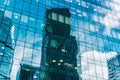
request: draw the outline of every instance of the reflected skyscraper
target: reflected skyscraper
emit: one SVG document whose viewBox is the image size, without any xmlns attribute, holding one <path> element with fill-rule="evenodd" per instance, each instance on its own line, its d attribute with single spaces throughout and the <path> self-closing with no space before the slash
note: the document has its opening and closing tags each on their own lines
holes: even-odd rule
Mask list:
<svg viewBox="0 0 120 80">
<path fill-rule="evenodd" d="M 53 9 L 48 9 L 46 13 L 46 22 L 44 27 L 43 36 L 43 45 L 42 49 L 41 70 L 41 74 L 40 78 L 46 80 L 79 80 L 79 77 L 77 71 L 77 60 L 76 55 L 78 54 L 78 50 L 76 38 L 70 34 L 71 28 L 71 15 L 69 11 L 69 9 L 63 8 L 51 8 Z"/>
<path fill-rule="evenodd" d="M 4 12 L 2 11 L 0 11 L 0 80 L 9 80 L 10 78 L 10 74 L 13 61 L 13 57 L 14 53 L 13 55 L 14 49 L 14 45 L 13 47 L 14 39 L 14 27 L 10 18 L 4 16 Z"/>
<path fill-rule="evenodd" d="M 120 80 L 120 55 L 118 55 L 112 58 L 107 61 L 108 69 L 108 80 Z"/>
</svg>

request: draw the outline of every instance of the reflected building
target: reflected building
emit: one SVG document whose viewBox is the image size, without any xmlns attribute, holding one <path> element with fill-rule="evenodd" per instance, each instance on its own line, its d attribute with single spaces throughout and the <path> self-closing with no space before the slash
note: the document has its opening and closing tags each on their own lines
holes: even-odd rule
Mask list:
<svg viewBox="0 0 120 80">
<path fill-rule="evenodd" d="M 13 61 L 14 49 L 13 42 L 14 44 L 14 27 L 12 23 L 12 20 L 9 18 L 4 16 L 4 12 L 2 11 L 0 11 L 0 80 L 9 80 L 10 78 L 10 74 L 12 66 Z"/>
<path fill-rule="evenodd" d="M 70 30 L 71 32 L 71 15 L 69 11 L 69 9 L 63 8 L 51 8 L 53 9 L 48 9 L 46 12 L 46 21 L 43 33 L 43 39 L 42 50 L 41 67 L 41 73 L 40 78 L 44 80 L 79 80 L 79 77 L 77 71 L 77 60 L 76 56 L 78 53 L 78 49 L 77 42 L 75 36 L 72 36 Z"/>
<path fill-rule="evenodd" d="M 16 79 L 19 80 L 42 80 L 40 79 L 39 78 L 39 73 L 40 75 L 39 71 L 39 67 L 34 67 L 26 64 L 22 64 L 17 74 L 17 75 Z"/>
<path fill-rule="evenodd" d="M 118 55 L 112 58 L 108 59 L 107 63 L 108 67 L 108 80 L 120 80 L 120 55 Z"/>
</svg>

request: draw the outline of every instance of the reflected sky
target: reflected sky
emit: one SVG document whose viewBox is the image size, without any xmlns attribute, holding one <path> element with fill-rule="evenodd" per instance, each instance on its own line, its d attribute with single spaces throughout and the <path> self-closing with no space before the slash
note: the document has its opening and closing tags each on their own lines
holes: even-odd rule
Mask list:
<svg viewBox="0 0 120 80">
<path fill-rule="evenodd" d="M 71 12 L 72 16 L 71 21 L 72 28 L 71 30 L 72 34 L 70 35 L 76 36 L 79 45 L 80 55 L 83 56 L 82 59 L 88 57 L 86 58 L 91 58 L 91 56 L 89 56 L 89 54 L 98 55 L 102 55 L 103 58 L 96 56 L 92 57 L 92 59 L 90 60 L 94 60 L 99 59 L 100 62 L 102 59 L 105 66 L 103 70 L 102 68 L 103 72 L 105 70 L 106 72 L 101 73 L 106 76 L 107 76 L 107 66 L 106 60 L 108 55 L 112 57 L 113 56 L 117 54 L 119 52 L 120 48 L 119 41 L 120 43 L 120 26 L 119 28 L 120 22 L 120 8 L 119 4 L 120 4 L 119 0 L 112 0 L 109 2 L 110 0 L 105 0 L 107 1 L 101 0 L 93 0 L 93 4 L 89 4 L 91 3 L 87 0 L 89 3 L 87 3 L 83 0 L 46 0 L 46 3 L 45 0 L 32 0 L 33 5 L 30 4 L 30 0 L 1 0 L 0 5 L 0 9 L 3 10 L 6 6 L 5 15 L 10 18 L 11 18 L 14 26 L 14 31 L 15 47 L 14 60 L 12 72 L 12 80 L 16 79 L 14 74 L 16 74 L 20 64 L 24 63 L 35 66 L 40 66 L 41 51 L 42 43 L 42 31 L 44 26 L 45 20 L 45 15 L 46 11 L 45 6 L 49 9 L 49 8 L 54 7 L 65 8 L 69 8 Z M 92 74 L 90 69 L 96 66 L 99 70 L 102 66 L 93 65 L 85 63 L 81 63 L 82 65 L 82 73 L 87 75 Z M 91 67 L 90 68 L 86 67 L 86 65 L 90 65 Z M 98 3 L 101 6 L 97 6 Z M 90 73 L 86 72 L 90 70 Z M 99 74 L 99 72 L 93 75 Z M 82 78 L 85 78 L 84 74 Z M 16 8 L 14 10 L 13 6 L 14 7 Z M 107 79 L 107 77 L 103 78 Z M 104 6 L 107 5 L 107 7 Z M 35 6 L 38 5 L 40 6 Z M 87 46 L 88 48 L 85 47 Z"/>
</svg>

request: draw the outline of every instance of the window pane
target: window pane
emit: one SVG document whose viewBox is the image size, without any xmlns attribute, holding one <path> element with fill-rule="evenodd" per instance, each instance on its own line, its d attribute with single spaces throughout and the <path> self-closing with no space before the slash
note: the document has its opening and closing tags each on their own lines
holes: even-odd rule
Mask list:
<svg viewBox="0 0 120 80">
<path fill-rule="evenodd" d="M 49 19 L 51 19 L 51 13 L 49 13 L 48 16 Z"/>
<path fill-rule="evenodd" d="M 50 26 L 46 26 L 46 30 L 51 33 L 52 33 L 52 27 Z"/>
<path fill-rule="evenodd" d="M 59 22 L 64 22 L 64 16 L 63 15 L 59 15 Z"/>
<path fill-rule="evenodd" d="M 53 12 L 52 13 L 52 18 L 53 20 L 57 20 L 57 14 Z"/>
<path fill-rule="evenodd" d="M 66 24 L 70 24 L 70 18 L 69 17 L 65 17 L 65 22 Z"/>
<path fill-rule="evenodd" d="M 57 41 L 55 40 L 51 40 L 51 47 L 55 48 L 57 45 Z"/>
</svg>

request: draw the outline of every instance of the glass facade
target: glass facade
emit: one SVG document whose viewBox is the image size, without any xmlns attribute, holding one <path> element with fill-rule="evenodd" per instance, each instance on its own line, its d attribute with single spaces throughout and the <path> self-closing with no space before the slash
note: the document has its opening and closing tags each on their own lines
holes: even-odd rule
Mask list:
<svg viewBox="0 0 120 80">
<path fill-rule="evenodd" d="M 119 0 L 1 0 L 0 3 L 0 79 L 4 80 L 8 79 L 9 80 L 23 80 L 23 78 L 27 80 L 78 80 L 76 79 L 83 80 L 111 80 L 108 75 L 110 74 L 108 65 L 107 61 L 111 58 L 119 54 L 120 52 L 120 4 Z M 50 12 L 51 9 L 57 9 Z M 60 48 L 57 51 L 56 48 Z M 45 33 L 50 32 L 47 34 Z"/>
<path fill-rule="evenodd" d="M 0 11 L 0 79 L 4 79 L 7 80 L 11 77 L 8 76 L 10 76 L 9 72 L 10 73 L 12 66 L 13 61 L 14 49 L 14 25 L 13 27 L 11 19 L 5 16 L 3 11 Z"/>
</svg>

